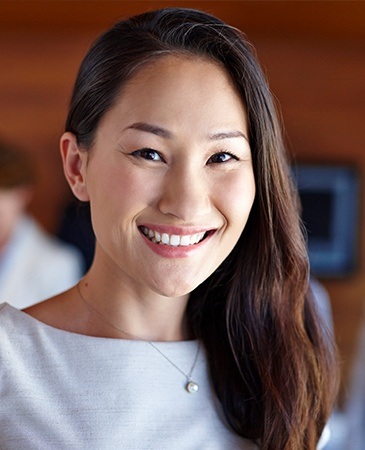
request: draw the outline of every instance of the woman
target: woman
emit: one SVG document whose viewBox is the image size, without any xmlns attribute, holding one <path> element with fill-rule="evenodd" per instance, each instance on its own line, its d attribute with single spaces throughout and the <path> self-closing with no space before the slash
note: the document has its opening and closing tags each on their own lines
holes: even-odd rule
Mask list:
<svg viewBox="0 0 365 450">
<path fill-rule="evenodd" d="M 308 263 L 273 102 L 263 76 L 243 35 L 214 17 L 198 11 L 172 8 L 151 12 L 120 22 L 100 37 L 83 61 L 76 82 L 61 147 L 66 178 L 78 200 L 90 202 L 92 220 L 96 238 L 96 252 L 91 268 L 79 285 L 57 297 L 18 313 L 3 305 L 0 319 L 9 337 L 1 337 L 2 373 L 8 381 L 1 390 L 2 407 L 1 430 L 3 448 L 15 448 L 20 441 L 23 448 L 116 448 L 201 449 L 254 448 L 280 450 L 315 449 L 332 406 L 335 390 L 333 353 L 308 295 Z"/>
</svg>

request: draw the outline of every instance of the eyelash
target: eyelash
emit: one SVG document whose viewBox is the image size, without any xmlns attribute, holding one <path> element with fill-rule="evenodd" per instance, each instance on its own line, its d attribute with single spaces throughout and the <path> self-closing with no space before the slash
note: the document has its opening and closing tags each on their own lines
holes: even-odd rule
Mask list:
<svg viewBox="0 0 365 450">
<path fill-rule="evenodd" d="M 223 164 L 231 160 L 232 159 L 238 161 L 239 159 L 237 156 L 230 152 L 226 152 L 222 151 L 223 152 L 218 152 L 211 156 L 208 160 L 208 162 L 214 157 L 215 157 L 223 155 L 228 155 L 229 157 L 229 159 L 225 161 L 217 162 L 212 162 L 212 164 Z"/>
<path fill-rule="evenodd" d="M 131 155 L 134 156 L 140 157 L 150 161 L 156 161 L 155 159 L 146 157 L 148 155 L 146 154 L 151 154 L 153 153 L 157 155 L 163 163 L 165 161 L 164 159 L 159 152 L 151 148 L 143 148 L 139 150 L 137 150 L 132 152 Z"/>
<path fill-rule="evenodd" d="M 132 156 L 140 157 L 147 160 L 152 161 L 160 161 L 165 162 L 164 158 L 162 156 L 158 151 L 151 148 L 142 148 L 131 153 Z M 238 161 L 239 159 L 237 156 L 230 152 L 226 152 L 222 151 L 223 152 L 218 152 L 214 154 L 208 159 L 207 164 L 223 164 L 231 160 L 232 159 Z M 227 160 L 218 162 L 219 161 L 213 161 L 211 160 L 215 157 L 223 156 L 221 155 L 228 155 L 229 157 Z M 153 154 L 158 155 L 159 159 L 159 160 L 147 157 L 148 153 L 149 155 Z"/>
</svg>

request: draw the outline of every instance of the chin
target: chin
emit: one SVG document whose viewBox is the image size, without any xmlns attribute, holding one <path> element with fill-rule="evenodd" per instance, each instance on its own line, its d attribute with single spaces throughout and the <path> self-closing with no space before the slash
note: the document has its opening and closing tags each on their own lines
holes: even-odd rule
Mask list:
<svg viewBox="0 0 365 450">
<path fill-rule="evenodd" d="M 159 272 L 155 271 L 155 273 L 149 275 L 151 276 L 149 285 L 152 290 L 158 294 L 165 297 L 172 298 L 187 296 L 208 278 L 214 270 L 209 270 L 205 268 L 204 273 L 198 270 L 187 267 L 175 267 L 175 270 L 163 270 Z M 213 267 L 209 268 L 213 269 Z"/>
<path fill-rule="evenodd" d="M 188 296 L 202 281 L 192 285 L 190 282 L 188 285 L 185 283 L 169 283 L 169 285 L 163 285 L 165 286 L 160 285 L 158 289 L 154 289 L 156 293 L 167 298 L 176 298 Z"/>
</svg>

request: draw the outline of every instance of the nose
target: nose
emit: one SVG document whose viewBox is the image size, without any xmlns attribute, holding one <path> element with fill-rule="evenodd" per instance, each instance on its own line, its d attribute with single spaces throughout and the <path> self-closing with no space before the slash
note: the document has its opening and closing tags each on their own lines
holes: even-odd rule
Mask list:
<svg viewBox="0 0 365 450">
<path fill-rule="evenodd" d="M 189 167 L 179 167 L 173 170 L 170 170 L 165 179 L 164 188 L 159 201 L 159 208 L 162 213 L 167 215 L 171 215 L 185 222 L 193 222 L 197 219 L 203 217 L 209 213 L 211 209 L 211 205 L 210 190 L 208 181 L 204 176 L 201 170 Z"/>
</svg>

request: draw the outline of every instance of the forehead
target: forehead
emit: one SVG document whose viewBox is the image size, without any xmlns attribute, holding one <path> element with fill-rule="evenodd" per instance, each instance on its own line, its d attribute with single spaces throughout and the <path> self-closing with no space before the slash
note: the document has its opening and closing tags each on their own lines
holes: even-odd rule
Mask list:
<svg viewBox="0 0 365 450">
<path fill-rule="evenodd" d="M 192 55 L 171 55 L 161 57 L 147 63 L 135 74 L 128 80 L 120 91 L 113 106 L 103 117 L 101 124 L 113 116 L 118 116 L 118 120 L 132 120 L 133 116 L 145 116 L 147 120 L 152 117 L 156 120 L 167 121 L 172 123 L 177 120 L 186 118 L 200 112 L 201 117 L 196 117 L 201 121 L 212 122 L 216 119 L 222 121 L 224 115 L 228 124 L 234 118 L 238 121 L 246 121 L 246 111 L 240 96 L 225 68 L 213 60 Z M 143 117 L 135 117 L 135 119 L 143 120 Z"/>
<path fill-rule="evenodd" d="M 219 77 L 221 81 L 232 89 L 236 90 L 230 75 L 224 66 L 219 62 L 207 57 L 196 55 L 182 53 L 184 54 L 173 54 L 161 55 L 145 63 L 133 74 L 120 91 L 120 95 L 129 90 L 135 85 L 148 82 L 152 83 L 157 82 L 162 78 L 180 78 L 181 81 L 188 79 L 191 74 L 195 75 L 200 74 L 205 76 L 203 78 L 199 78 L 195 81 L 200 81 L 202 85 L 207 85 L 212 77 Z"/>
</svg>

